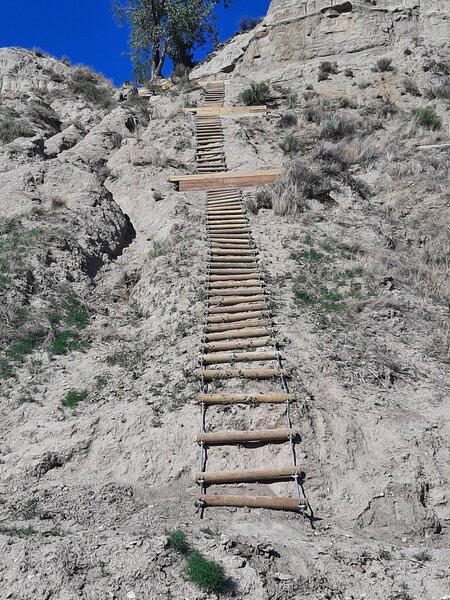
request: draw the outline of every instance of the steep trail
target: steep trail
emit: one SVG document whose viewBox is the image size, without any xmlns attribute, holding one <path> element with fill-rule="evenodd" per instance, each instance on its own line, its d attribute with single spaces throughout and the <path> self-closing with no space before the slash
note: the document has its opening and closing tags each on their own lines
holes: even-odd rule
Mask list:
<svg viewBox="0 0 450 600">
<path fill-rule="evenodd" d="M 207 270 L 208 274 L 204 331 L 199 370 L 197 374 L 200 380 L 201 392 L 198 399 L 201 409 L 201 430 L 197 438 L 200 449 L 200 470 L 197 476 L 200 493 L 197 503 L 202 515 L 205 508 L 217 506 L 260 508 L 306 512 L 308 505 L 302 488 L 303 472 L 296 459 L 296 445 L 300 440 L 299 431 L 292 426 L 291 405 L 297 399 L 289 392 L 286 372 L 283 367 L 283 359 L 276 340 L 268 301 L 258 262 L 258 252 L 252 236 L 242 200 L 242 189 L 215 188 L 207 191 L 206 204 L 207 234 L 209 249 Z M 198 173 L 220 173 L 226 170 L 222 127 L 219 115 L 196 115 Z M 243 416 L 257 407 L 266 407 L 265 423 L 285 421 L 285 426 L 262 430 L 253 428 L 231 431 L 211 430 L 210 421 L 220 419 L 220 412 L 232 407 L 241 412 Z M 238 448 L 237 462 L 241 465 L 238 469 L 207 471 L 211 453 L 221 453 L 221 464 L 228 464 L 228 449 L 231 445 Z M 225 86 L 223 82 L 207 83 L 205 105 L 209 108 L 224 106 Z M 294 484 L 293 496 L 283 491 L 283 495 L 267 495 L 267 487 L 251 487 L 250 493 L 240 484 L 267 484 L 286 481 Z M 232 496 L 228 494 L 228 487 L 219 489 L 219 494 L 208 494 L 209 486 L 228 486 L 234 484 Z M 240 469 L 261 460 L 260 448 L 269 450 L 261 463 L 250 469 Z M 257 457 L 245 460 L 243 449 L 254 450 Z M 277 456 L 270 453 L 276 443 L 283 448 Z M 211 411 L 217 412 L 213 417 L 209 417 Z"/>
</svg>

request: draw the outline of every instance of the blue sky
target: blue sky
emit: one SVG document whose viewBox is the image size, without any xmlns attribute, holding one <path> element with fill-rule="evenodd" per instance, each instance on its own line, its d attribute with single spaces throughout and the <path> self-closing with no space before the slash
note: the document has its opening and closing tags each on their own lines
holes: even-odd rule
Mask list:
<svg viewBox="0 0 450 600">
<path fill-rule="evenodd" d="M 110 0 L 0 0 L 0 46 L 19 46 L 27 48 L 39 48 L 59 58 L 65 55 L 74 63 L 81 63 L 92 67 L 119 84 L 132 78 L 130 60 L 122 54 L 127 51 L 127 30 L 116 27 L 110 11 Z M 226 39 L 236 31 L 238 22 L 242 15 L 261 16 L 266 13 L 270 0 L 234 0 L 233 7 L 226 11 L 219 9 L 218 14 L 219 35 L 221 40 Z"/>
</svg>

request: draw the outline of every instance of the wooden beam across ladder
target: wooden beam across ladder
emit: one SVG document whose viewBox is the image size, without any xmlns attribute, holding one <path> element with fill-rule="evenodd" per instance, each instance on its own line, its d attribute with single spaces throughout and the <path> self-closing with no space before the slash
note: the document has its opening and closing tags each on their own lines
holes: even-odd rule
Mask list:
<svg viewBox="0 0 450 600">
<path fill-rule="evenodd" d="M 222 189 L 238 189 L 273 183 L 281 176 L 281 169 L 268 169 L 262 170 L 235 172 L 224 172 L 185 176 L 179 175 L 170 177 L 169 181 L 176 184 L 180 192 L 187 191 Z"/>
</svg>

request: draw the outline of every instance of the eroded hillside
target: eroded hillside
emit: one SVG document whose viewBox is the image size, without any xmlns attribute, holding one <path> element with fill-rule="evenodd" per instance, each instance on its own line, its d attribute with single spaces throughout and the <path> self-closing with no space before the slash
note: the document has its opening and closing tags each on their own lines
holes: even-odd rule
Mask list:
<svg viewBox="0 0 450 600">
<path fill-rule="evenodd" d="M 449 238 L 448 59 L 440 48 L 408 44 L 401 51 L 359 54 L 260 66 L 243 54 L 227 86 L 227 104 L 241 103 L 240 95 L 252 79 L 268 83 L 261 99 L 272 108 L 267 116 L 224 120 L 227 169 L 285 166 L 284 178 L 272 187 L 248 193 L 247 204 L 294 393 L 301 399 L 292 419 L 302 434 L 299 457 L 306 474 L 305 490 L 317 520 L 312 523 L 295 515 L 221 509 L 208 512 L 204 523 L 195 516 L 198 416 L 195 377 L 204 308 L 204 194 L 178 194 L 167 181 L 171 174 L 195 171 L 194 121 L 181 110 L 200 101 L 202 89 L 183 80 L 172 90 L 141 100 L 131 87 L 118 91 L 99 76 L 29 52 L 3 49 L 0 118 L 4 139 L 0 148 L 1 272 L 1 463 L 0 590 L 7 599 L 208 598 L 184 577 L 184 558 L 169 547 L 166 534 L 179 528 L 187 533 L 189 543 L 225 567 L 231 596 L 238 598 L 343 598 L 392 599 L 446 598 L 448 591 L 449 367 Z M 264 426 L 264 411 L 229 409 L 213 417 L 213 424 L 228 429 Z M 247 454 L 218 454 L 219 467 L 234 468 Z M 267 486 L 267 494 L 279 492 L 279 484 Z"/>
</svg>

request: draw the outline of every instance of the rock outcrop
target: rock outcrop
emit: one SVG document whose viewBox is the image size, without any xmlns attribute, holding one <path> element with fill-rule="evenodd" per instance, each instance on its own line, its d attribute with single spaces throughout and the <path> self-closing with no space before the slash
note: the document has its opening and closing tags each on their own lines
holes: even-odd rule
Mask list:
<svg viewBox="0 0 450 600">
<path fill-rule="evenodd" d="M 369 51 L 399 54 L 411 46 L 444 47 L 450 38 L 450 0 L 405 0 L 401 2 L 390 0 L 273 0 L 265 20 L 252 32 L 237 36 L 230 43 L 217 51 L 211 61 L 205 63 L 194 70 L 191 76 L 198 77 L 234 71 L 244 75 L 257 70 L 267 70 L 268 64 L 272 67 L 318 58 L 335 58 Z"/>
</svg>

